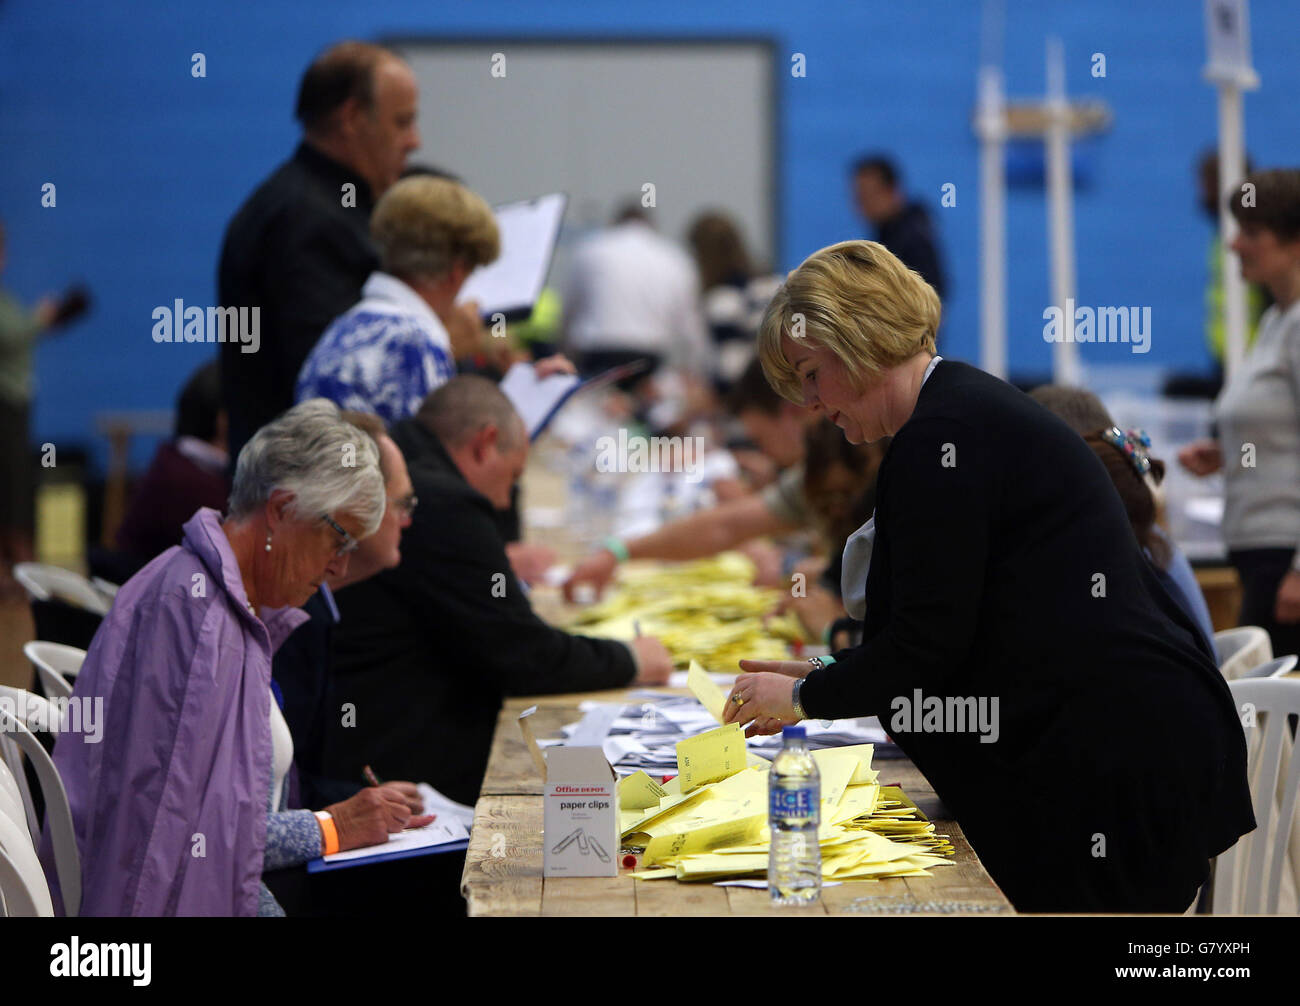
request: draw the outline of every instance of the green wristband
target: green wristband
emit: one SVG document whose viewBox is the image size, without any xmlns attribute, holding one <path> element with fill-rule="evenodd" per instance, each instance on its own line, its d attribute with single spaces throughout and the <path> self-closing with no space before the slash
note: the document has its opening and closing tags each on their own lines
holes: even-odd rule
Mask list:
<svg viewBox="0 0 1300 1006">
<path fill-rule="evenodd" d="M 623 541 L 618 538 L 613 536 L 608 536 L 602 542 L 602 546 L 615 556 L 616 560 L 621 563 L 629 560 L 629 554 L 626 546 Z"/>
</svg>

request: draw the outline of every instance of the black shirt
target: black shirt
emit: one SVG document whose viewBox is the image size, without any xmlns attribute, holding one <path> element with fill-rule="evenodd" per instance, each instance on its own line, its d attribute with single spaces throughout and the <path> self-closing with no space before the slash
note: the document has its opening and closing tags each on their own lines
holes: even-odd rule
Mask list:
<svg viewBox="0 0 1300 1006">
<path fill-rule="evenodd" d="M 390 434 L 405 456 L 420 504 L 402 538 L 402 565 L 337 592 L 341 619 L 335 630 L 332 710 L 353 702 L 356 726 L 344 727 L 332 716 L 326 763 L 331 776 L 353 779 L 368 762 L 381 777 L 426 781 L 452 799 L 472 805 L 477 799 L 503 697 L 620 688 L 632 683 L 636 665 L 624 643 L 573 635 L 548 625 L 536 615 L 510 567 L 494 506 L 467 482 L 434 434 L 414 418 L 396 423 Z"/>
<path fill-rule="evenodd" d="M 946 283 L 933 226 L 928 213 L 920 203 L 907 203 L 896 216 L 878 226 L 877 239 L 905 265 L 920 274 L 935 290 L 941 300 L 945 297 Z"/>
<path fill-rule="evenodd" d="M 1018 909 L 1033 911 L 1182 912 L 1206 877 L 1208 861 L 1254 827 L 1242 730 L 1230 693 L 1193 623 L 1161 587 L 1138 544 L 1104 465 L 1077 434 L 1023 393 L 969 365 L 943 360 L 922 388 L 914 412 L 892 441 L 878 474 L 874 549 L 866 585 L 864 642 L 806 678 L 799 698 L 812 719 L 874 715 L 933 785 L 995 880 Z M 950 716 L 941 731 L 920 729 L 910 710 L 931 698 L 997 700 L 997 739 L 989 744 Z"/>
<path fill-rule="evenodd" d="M 222 307 L 260 307 L 259 351 L 245 354 L 237 341 L 221 345 L 222 398 L 229 415 L 229 440 L 232 460 L 256 430 L 292 405 L 298 371 L 328 323 L 358 302 L 364 281 L 378 266 L 378 256 L 367 232 L 373 201 L 368 183 L 354 172 L 304 142 L 247 200 L 232 219 L 224 239 L 217 280 Z"/>
</svg>

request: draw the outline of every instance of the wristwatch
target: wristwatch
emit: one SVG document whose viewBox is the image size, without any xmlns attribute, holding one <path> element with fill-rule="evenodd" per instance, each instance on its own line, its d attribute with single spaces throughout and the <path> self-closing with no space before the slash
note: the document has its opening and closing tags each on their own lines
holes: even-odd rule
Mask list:
<svg viewBox="0 0 1300 1006">
<path fill-rule="evenodd" d="M 792 692 L 792 703 L 794 712 L 797 720 L 801 721 L 807 719 L 806 713 L 800 701 L 800 693 L 805 679 L 800 678 L 795 681 Z"/>
</svg>

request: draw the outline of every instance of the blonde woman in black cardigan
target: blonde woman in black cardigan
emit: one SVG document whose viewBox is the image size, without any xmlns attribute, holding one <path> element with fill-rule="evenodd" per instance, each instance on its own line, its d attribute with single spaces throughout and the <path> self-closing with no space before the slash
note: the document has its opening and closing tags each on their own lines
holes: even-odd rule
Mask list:
<svg viewBox="0 0 1300 1006">
<path fill-rule="evenodd" d="M 876 514 L 845 548 L 845 604 L 865 619 L 862 645 L 811 661 L 746 661 L 728 701 L 727 719 L 764 734 L 801 719 L 876 716 L 927 777 L 1000 887 L 1020 911 L 1182 912 L 1192 903 L 1214 857 L 1255 827 L 1245 768 L 1245 739 L 1228 690 L 1191 622 L 1161 586 L 1140 550 L 1115 489 L 1097 457 L 1071 429 L 1014 388 L 970 366 L 933 355 L 940 304 L 932 289 L 879 244 L 854 240 L 818 251 L 792 273 L 767 310 L 759 337 L 759 355 L 769 381 L 782 395 L 824 413 L 855 443 L 894 437 L 878 473 Z"/>
</svg>

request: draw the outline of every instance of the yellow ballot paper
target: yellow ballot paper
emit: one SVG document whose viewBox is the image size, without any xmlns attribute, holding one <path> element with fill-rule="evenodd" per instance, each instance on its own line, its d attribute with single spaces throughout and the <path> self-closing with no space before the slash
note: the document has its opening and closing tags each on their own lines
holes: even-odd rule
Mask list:
<svg viewBox="0 0 1300 1006">
<path fill-rule="evenodd" d="M 747 763 L 744 732 L 739 723 L 733 723 L 678 742 L 676 746 L 678 770 L 681 792 L 685 794 L 705 784 L 722 780 L 745 768 Z"/>
<path fill-rule="evenodd" d="M 719 723 L 723 723 L 723 715 L 726 697 L 720 688 L 713 681 L 701 665 L 696 660 L 691 660 L 688 672 L 687 684 L 690 691 Z"/>
<path fill-rule="evenodd" d="M 639 771 L 620 780 L 617 786 L 620 810 L 642 810 L 658 807 L 662 798 L 668 793 L 643 770 Z"/>
</svg>

